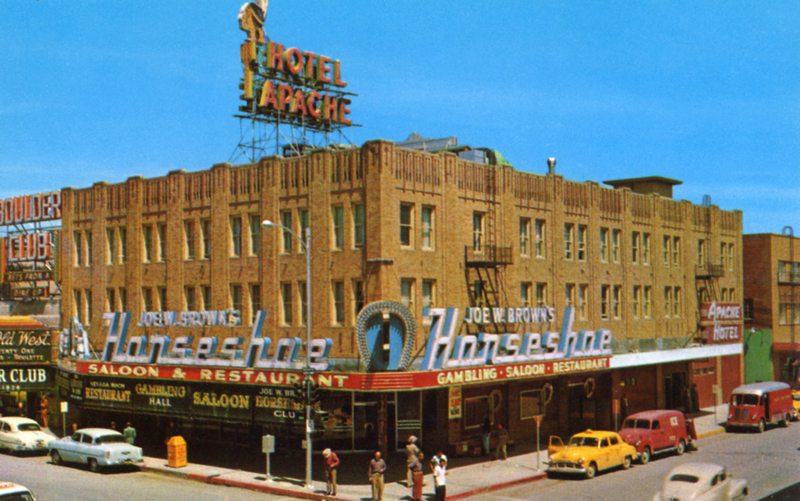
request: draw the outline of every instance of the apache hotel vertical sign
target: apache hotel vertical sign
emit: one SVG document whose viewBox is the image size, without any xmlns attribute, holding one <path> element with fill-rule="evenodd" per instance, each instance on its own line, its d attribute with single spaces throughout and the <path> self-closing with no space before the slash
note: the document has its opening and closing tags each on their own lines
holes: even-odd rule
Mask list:
<svg viewBox="0 0 800 501">
<path fill-rule="evenodd" d="M 49 297 L 54 276 L 55 262 L 52 250 L 57 231 L 55 227 L 46 227 L 42 224 L 61 220 L 61 192 L 50 192 L 11 198 L 0 201 L 0 227 L 6 230 L 7 236 L 3 237 L 1 249 L 2 257 L 1 269 L 3 282 L 9 283 L 10 300 L 33 299 Z"/>
</svg>

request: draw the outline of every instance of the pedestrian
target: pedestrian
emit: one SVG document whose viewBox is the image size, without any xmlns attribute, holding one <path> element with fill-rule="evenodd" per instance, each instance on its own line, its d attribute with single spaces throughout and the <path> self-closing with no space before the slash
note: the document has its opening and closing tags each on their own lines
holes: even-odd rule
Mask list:
<svg viewBox="0 0 800 501">
<path fill-rule="evenodd" d="M 126 428 L 124 429 L 123 434 L 125 441 L 129 444 L 133 445 L 135 441 L 137 434 L 135 428 L 133 428 L 130 422 L 127 422 Z"/>
<path fill-rule="evenodd" d="M 337 484 L 337 469 L 340 462 L 336 454 L 332 452 L 328 447 L 322 453 L 323 457 L 325 460 L 324 465 L 324 469 L 326 481 L 326 495 L 336 496 Z"/>
<path fill-rule="evenodd" d="M 116 431 L 117 431 L 116 425 L 115 421 L 112 420 L 110 423 L 110 429 Z"/>
<path fill-rule="evenodd" d="M 412 496 L 413 501 L 422 501 L 422 494 L 424 482 L 423 464 L 424 454 L 420 451 L 409 467 L 409 470 L 412 474 L 413 485 Z"/>
<path fill-rule="evenodd" d="M 413 435 L 408 438 L 408 442 L 405 448 L 407 455 L 407 487 L 412 488 L 412 476 L 410 468 L 411 463 L 416 460 L 419 450 L 416 444 L 417 438 Z"/>
<path fill-rule="evenodd" d="M 42 423 L 43 428 L 49 428 L 48 423 L 48 419 L 49 401 L 46 393 L 42 397 L 40 404 L 40 408 Z"/>
<path fill-rule="evenodd" d="M 430 463 L 431 471 L 433 472 L 435 471 L 435 467 L 439 465 L 442 459 L 446 460 L 447 458 L 440 450 L 437 454 L 432 457 Z"/>
<path fill-rule="evenodd" d="M 495 459 L 500 459 L 501 454 L 503 460 L 507 460 L 508 431 L 504 428 L 502 424 L 498 424 L 497 441 L 497 447 L 495 453 Z"/>
<path fill-rule="evenodd" d="M 445 501 L 446 497 L 446 482 L 445 478 L 447 474 L 446 468 L 447 464 L 446 458 L 441 458 L 438 465 L 435 468 L 434 472 L 435 494 L 436 501 Z"/>
<path fill-rule="evenodd" d="M 384 483 L 384 474 L 387 466 L 380 453 L 376 451 L 374 458 L 370 461 L 369 472 L 369 477 L 372 487 L 372 501 L 382 501 L 383 497 Z"/>
<path fill-rule="evenodd" d="M 483 437 L 482 435 L 483 443 L 483 454 L 487 456 L 490 452 L 491 423 L 489 415 L 487 415 L 483 423 L 482 427 Z"/>
</svg>

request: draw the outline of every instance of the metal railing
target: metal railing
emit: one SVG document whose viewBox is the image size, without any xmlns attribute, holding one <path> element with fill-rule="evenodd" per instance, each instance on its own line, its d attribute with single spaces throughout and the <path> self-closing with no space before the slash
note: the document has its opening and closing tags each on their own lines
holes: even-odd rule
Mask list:
<svg viewBox="0 0 800 501">
<path fill-rule="evenodd" d="M 485 245 L 478 248 L 469 245 L 465 247 L 465 262 L 467 266 L 496 266 L 513 264 L 513 260 L 512 247 L 489 246 Z"/>
</svg>

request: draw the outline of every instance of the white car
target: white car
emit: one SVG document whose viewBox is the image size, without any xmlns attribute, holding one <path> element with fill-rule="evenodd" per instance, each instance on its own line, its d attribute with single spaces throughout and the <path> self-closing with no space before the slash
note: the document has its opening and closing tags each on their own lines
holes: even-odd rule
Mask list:
<svg viewBox="0 0 800 501">
<path fill-rule="evenodd" d="M 23 417 L 2 417 L 0 420 L 0 449 L 4 449 L 11 452 L 40 451 L 46 451 L 50 442 L 56 438 L 51 432 L 43 430 L 36 421 Z"/>
<path fill-rule="evenodd" d="M 55 440 L 49 444 L 51 460 L 54 464 L 58 465 L 64 462 L 70 462 L 88 464 L 90 471 L 97 472 L 101 467 L 129 465 L 143 462 L 142 449 L 127 443 L 122 434 L 114 430 L 98 428 L 85 428 L 77 431 L 70 436 Z"/>
<path fill-rule="evenodd" d="M 664 483 L 661 491 L 654 496 L 654 501 L 736 501 L 744 499 L 748 493 L 747 481 L 743 479 L 733 479 L 723 466 L 710 463 L 684 463 L 671 471 Z"/>
<path fill-rule="evenodd" d="M 35 501 L 35 497 L 33 495 L 28 489 L 21 485 L 9 482 L 0 481 L 0 501 Z"/>
</svg>

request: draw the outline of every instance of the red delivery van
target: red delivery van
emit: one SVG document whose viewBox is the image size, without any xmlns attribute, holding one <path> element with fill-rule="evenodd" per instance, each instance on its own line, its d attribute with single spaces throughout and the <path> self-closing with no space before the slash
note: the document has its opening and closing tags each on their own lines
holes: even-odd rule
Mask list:
<svg viewBox="0 0 800 501">
<path fill-rule="evenodd" d="M 755 427 L 759 432 L 763 432 L 765 427 L 770 424 L 779 423 L 783 426 L 788 426 L 792 418 L 793 408 L 791 387 L 785 383 L 775 381 L 747 384 L 739 387 L 732 391 L 726 428 L 737 427 Z"/>
<path fill-rule="evenodd" d="M 622 429 L 618 432 L 624 441 L 636 447 L 639 459 L 643 465 L 649 462 L 652 454 L 670 451 L 674 451 L 680 456 L 697 436 L 691 416 L 685 416 L 682 412 L 674 410 L 651 410 L 630 415 L 623 422 Z"/>
</svg>

